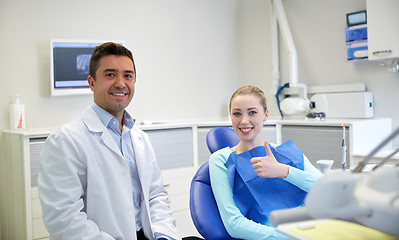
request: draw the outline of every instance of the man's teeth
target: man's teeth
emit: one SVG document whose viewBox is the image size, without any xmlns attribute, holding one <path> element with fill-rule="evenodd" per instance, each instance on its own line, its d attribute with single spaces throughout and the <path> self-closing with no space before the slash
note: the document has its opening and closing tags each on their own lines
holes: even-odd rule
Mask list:
<svg viewBox="0 0 399 240">
<path fill-rule="evenodd" d="M 112 95 L 121 96 L 127 95 L 124 93 L 112 93 Z"/>
<path fill-rule="evenodd" d="M 253 128 L 247 128 L 245 129 L 240 129 L 244 132 L 248 132 Z"/>
</svg>

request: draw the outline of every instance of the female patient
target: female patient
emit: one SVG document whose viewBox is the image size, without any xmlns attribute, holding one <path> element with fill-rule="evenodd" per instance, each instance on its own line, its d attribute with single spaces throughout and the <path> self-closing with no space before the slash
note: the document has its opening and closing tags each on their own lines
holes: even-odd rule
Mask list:
<svg viewBox="0 0 399 240">
<path fill-rule="evenodd" d="M 290 140 L 280 146 L 270 145 L 263 138 L 262 134 L 263 124 L 268 116 L 265 94 L 259 88 L 252 86 L 245 86 L 238 89 L 231 97 L 229 109 L 233 128 L 241 140 L 237 146 L 221 149 L 211 155 L 209 163 L 211 184 L 221 217 L 227 231 L 233 238 L 244 239 L 283 239 L 287 238 L 276 231 L 274 227 L 268 222 L 268 216 L 272 210 L 296 207 L 302 205 L 306 194 L 317 180 L 322 175 Z"/>
</svg>

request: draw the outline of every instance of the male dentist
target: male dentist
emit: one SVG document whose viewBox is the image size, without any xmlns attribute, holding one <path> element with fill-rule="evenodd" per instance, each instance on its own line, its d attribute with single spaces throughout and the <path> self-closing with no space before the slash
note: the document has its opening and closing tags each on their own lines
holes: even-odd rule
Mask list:
<svg viewBox="0 0 399 240">
<path fill-rule="evenodd" d="M 180 239 L 169 208 L 168 197 L 163 185 L 161 174 L 157 164 L 153 148 L 146 133 L 134 126 L 135 121 L 125 109 L 130 102 L 134 94 L 136 78 L 136 71 L 132 53 L 121 45 L 109 42 L 96 47 L 91 57 L 88 81 L 94 96 L 94 104 L 73 121 L 65 125 L 58 131 L 50 135 L 46 141 L 40 160 L 39 195 L 42 207 L 43 219 L 51 239 L 85 239 L 89 240 L 112 239 L 129 240 L 154 239 Z"/>
</svg>

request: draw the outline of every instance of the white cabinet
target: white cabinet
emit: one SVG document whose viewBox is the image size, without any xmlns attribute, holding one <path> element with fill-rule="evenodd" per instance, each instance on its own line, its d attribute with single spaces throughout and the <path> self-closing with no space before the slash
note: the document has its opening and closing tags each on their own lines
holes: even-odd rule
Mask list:
<svg viewBox="0 0 399 240">
<path fill-rule="evenodd" d="M 316 161 L 320 159 L 330 159 L 334 160 L 333 169 L 341 168 L 342 152 L 342 146 L 343 130 L 341 124 L 345 124 L 345 134 L 347 149 L 347 167 L 353 167 L 357 165 L 360 159 L 354 156 L 365 156 L 387 136 L 392 132 L 392 121 L 388 118 L 380 118 L 382 119 L 340 120 L 310 121 L 286 120 L 278 121 L 277 126 L 281 134 L 281 143 L 292 140 L 299 149 L 306 155 L 315 167 L 317 167 Z M 391 148 L 390 143 L 385 148 Z"/>
<path fill-rule="evenodd" d="M 32 132 L 28 131 L 14 132 L 4 131 L 4 152 L 1 159 L 1 169 L 0 182 L 6 184 L 1 184 L 1 224 L 1 239 L 19 240 L 48 239 L 49 235 L 42 220 L 41 205 L 38 197 L 37 180 L 39 172 L 39 155 L 45 141 L 51 131 L 44 130 L 43 132 Z M 172 214 L 175 218 L 178 230 L 182 237 L 195 235 L 200 236 L 192 223 L 189 208 L 189 187 L 196 168 L 194 164 L 194 138 L 193 127 L 184 126 L 180 127 L 143 129 L 148 133 L 156 154 L 158 162 L 164 178 L 164 183 L 169 194 L 169 198 Z"/>
<path fill-rule="evenodd" d="M 46 229 L 43 222 L 42 217 L 42 211 L 40 202 L 38 194 L 38 188 L 36 187 L 32 187 L 31 190 L 31 196 L 32 216 L 32 223 L 33 235 L 33 239 L 41 239 L 39 240 L 47 239 L 49 238 L 49 234 Z"/>
<path fill-rule="evenodd" d="M 190 189 L 191 181 L 195 173 L 197 168 L 191 167 L 184 167 L 182 168 L 178 168 L 172 169 L 162 170 L 163 179 L 166 191 L 167 191 L 170 203 L 170 207 L 172 214 L 176 221 L 176 226 L 179 232 L 180 237 L 193 236 L 201 236 L 197 231 L 191 218 L 190 210 L 189 205 Z"/>
<path fill-rule="evenodd" d="M 318 167 L 316 161 L 320 159 L 330 159 L 335 161 L 332 168 L 336 169 L 341 167 L 342 149 L 341 145 L 342 141 L 343 133 L 342 127 L 337 124 L 337 126 L 307 126 L 297 124 L 299 125 L 282 125 L 282 143 L 292 139 L 295 144 L 308 158 L 315 167 Z M 348 160 L 347 167 L 351 166 L 349 159 L 350 159 L 351 144 L 347 144 L 347 158 Z M 345 130 L 346 140 L 350 142 L 348 126 Z"/>
<path fill-rule="evenodd" d="M 2 197 L 1 207 L 6 209 L 2 213 L 2 220 L 7 219 L 2 224 L 2 239 L 21 239 L 25 240 L 40 239 L 48 239 L 48 234 L 41 219 L 41 210 L 37 192 L 37 176 L 38 171 L 36 168 L 37 163 L 32 163 L 31 159 L 37 158 L 40 146 L 49 133 L 36 133 L 26 134 L 15 132 L 4 132 L 3 137 L 4 149 L 5 151 L 2 157 L 2 173 L 0 181 L 5 183 L 2 187 L 1 191 Z M 36 179 L 35 181 L 31 181 L 32 177 Z"/>
<path fill-rule="evenodd" d="M 386 59 L 399 58 L 399 32 L 397 28 L 399 21 L 399 0 L 367 0 L 367 15 L 368 37 L 368 50 L 369 54 L 368 59 L 371 60 L 381 60 Z"/>
<path fill-rule="evenodd" d="M 143 130 L 147 133 L 154 148 L 159 168 L 162 170 L 165 169 L 170 169 L 193 166 L 194 162 L 193 129 L 192 127 L 181 127 L 177 128 L 157 129 L 149 129 Z"/>
</svg>

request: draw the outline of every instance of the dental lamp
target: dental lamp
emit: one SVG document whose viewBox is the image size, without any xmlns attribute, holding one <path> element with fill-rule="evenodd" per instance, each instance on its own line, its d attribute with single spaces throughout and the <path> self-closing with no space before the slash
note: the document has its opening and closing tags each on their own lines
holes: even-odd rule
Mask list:
<svg viewBox="0 0 399 240">
<path fill-rule="evenodd" d="M 280 102 L 279 98 L 280 88 L 276 93 L 277 102 L 281 115 L 290 115 L 304 113 L 308 112 L 310 109 L 311 103 L 307 96 L 307 89 L 306 85 L 302 83 L 298 83 L 298 59 L 295 45 L 287 19 L 283 5 L 281 0 L 272 0 L 271 2 L 273 6 L 272 11 L 272 33 L 273 65 L 273 76 L 272 81 L 273 89 L 277 90 L 280 81 L 279 64 L 278 37 L 278 30 L 277 26 L 279 26 L 288 48 L 290 67 L 290 75 L 289 84 L 286 84 L 285 87 L 297 89 L 298 91 L 298 97 L 286 97 Z"/>
<path fill-rule="evenodd" d="M 296 97 L 287 97 L 281 101 L 280 106 L 282 112 L 287 115 L 291 115 L 296 114 L 309 112 L 311 108 L 311 102 L 308 98 Z"/>
</svg>

